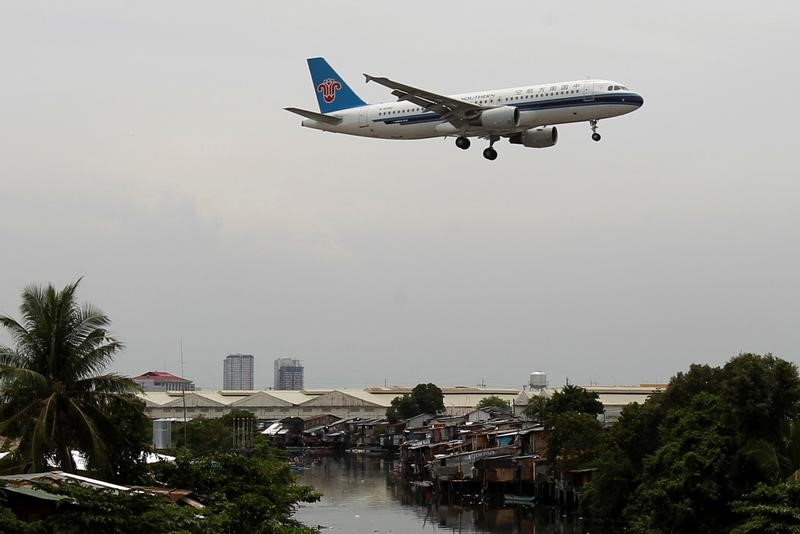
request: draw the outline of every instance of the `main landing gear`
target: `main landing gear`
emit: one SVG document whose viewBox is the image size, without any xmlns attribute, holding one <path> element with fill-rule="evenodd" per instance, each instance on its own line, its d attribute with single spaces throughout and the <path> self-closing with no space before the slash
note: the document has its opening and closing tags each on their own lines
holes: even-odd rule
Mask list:
<svg viewBox="0 0 800 534">
<path fill-rule="evenodd" d="M 483 151 L 483 155 L 486 159 L 491 160 L 495 160 L 498 155 L 497 151 L 493 148 L 493 144 L 500 139 L 500 136 L 494 135 L 489 137 L 490 146 Z M 455 143 L 457 147 L 463 150 L 467 149 L 471 146 L 471 142 L 468 137 L 463 136 L 456 137 Z"/>
<path fill-rule="evenodd" d="M 501 138 L 498 136 L 494 135 L 489 137 L 490 142 L 490 146 L 483 151 L 483 156 L 487 159 L 491 161 L 495 160 L 498 156 L 497 151 L 493 148 L 493 144 Z"/>
<path fill-rule="evenodd" d="M 593 133 L 592 134 L 592 139 L 597 142 L 601 140 L 601 135 L 595 130 L 597 130 L 597 126 L 598 120 L 594 119 L 589 121 L 590 127 Z"/>
</svg>

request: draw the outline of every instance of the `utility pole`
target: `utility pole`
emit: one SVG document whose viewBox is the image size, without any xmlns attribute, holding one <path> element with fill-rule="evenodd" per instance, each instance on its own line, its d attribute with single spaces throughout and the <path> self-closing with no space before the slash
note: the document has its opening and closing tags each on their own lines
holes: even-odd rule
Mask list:
<svg viewBox="0 0 800 534">
<path fill-rule="evenodd" d="M 187 425 L 187 420 L 186 399 L 185 395 L 186 389 L 186 384 L 182 382 L 181 386 L 182 392 L 183 414 L 184 445 L 184 447 L 188 448 L 187 433 L 188 430 Z M 181 374 L 181 378 L 184 378 L 184 362 L 182 342 L 182 336 L 180 339 L 180 356 Z"/>
</svg>

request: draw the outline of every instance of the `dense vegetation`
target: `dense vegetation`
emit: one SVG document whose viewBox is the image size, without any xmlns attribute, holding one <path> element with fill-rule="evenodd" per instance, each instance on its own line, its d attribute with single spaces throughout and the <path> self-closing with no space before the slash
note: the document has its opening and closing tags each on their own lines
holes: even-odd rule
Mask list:
<svg viewBox="0 0 800 534">
<path fill-rule="evenodd" d="M 800 415 L 800 381 L 796 365 L 770 355 L 740 354 L 721 367 L 694 365 L 674 377 L 663 394 L 654 396 L 642 405 L 634 404 L 627 406 L 618 422 L 599 437 L 596 447 L 580 460 L 582 465 L 597 467 L 593 479 L 584 492 L 583 507 L 595 522 L 636 532 L 787 532 L 800 530 L 800 443 L 797 420 Z"/>
<path fill-rule="evenodd" d="M 36 472 L 46 469 L 48 458 L 63 471 L 74 472 L 75 466 L 70 450 L 76 449 L 84 453 L 95 471 L 111 478 L 132 467 L 118 464 L 131 459 L 115 454 L 116 446 L 126 441 L 125 429 L 116 425 L 114 419 L 125 418 L 132 426 L 141 426 L 146 421 L 140 405 L 133 394 L 138 388 L 131 379 L 103 371 L 122 347 L 122 343 L 109 336 L 107 329 L 110 322 L 106 315 L 89 304 L 79 305 L 76 299 L 77 281 L 59 292 L 50 285 L 45 289 L 31 285 L 22 292 L 21 322 L 4 315 L 0 317 L 0 324 L 6 328 L 15 344 L 15 348 L 0 346 L 0 435 L 19 442 L 15 452 L 0 463 L 3 471 Z"/>
<path fill-rule="evenodd" d="M 411 393 L 396 397 L 391 402 L 391 406 L 387 409 L 386 416 L 389 421 L 394 422 L 400 419 L 407 419 L 423 413 L 428 414 L 437 414 L 445 411 L 443 391 L 433 383 L 419 384 L 414 387 Z"/>
<path fill-rule="evenodd" d="M 477 408 L 491 408 L 496 409 L 507 412 L 511 412 L 511 403 L 508 401 L 502 399 L 495 395 L 483 398 L 478 402 Z"/>
<path fill-rule="evenodd" d="M 139 492 L 120 493 L 91 489 L 70 483 L 42 487 L 45 491 L 62 493 L 72 500 L 60 503 L 55 513 L 30 524 L 19 520 L 0 502 L 0 532 L 17 533 L 57 532 L 62 533 L 220 533 L 303 534 L 317 532 L 296 522 L 291 516 L 297 504 L 320 498 L 311 487 L 297 484 L 286 460 L 260 435 L 234 441 L 234 421 L 254 417 L 250 412 L 237 412 L 218 419 L 192 421 L 174 436 L 180 450 L 176 463 L 147 467 L 142 454 L 149 448 L 150 433 L 143 403 L 134 396 L 137 386 L 130 379 L 102 372 L 123 345 L 108 335 L 109 318 L 90 304 L 78 305 L 76 298 L 77 282 L 59 291 L 30 286 L 23 291 L 22 321 L 0 315 L 0 323 L 8 329 L 16 348 L 0 347 L 0 434 L 6 438 L 4 446 L 17 445 L 0 465 L 7 472 L 38 472 L 48 470 L 48 459 L 63 471 L 75 471 L 71 449 L 87 455 L 89 475 L 129 485 L 165 485 L 193 491 L 206 508 L 198 510 L 165 502 L 162 498 Z"/>
</svg>

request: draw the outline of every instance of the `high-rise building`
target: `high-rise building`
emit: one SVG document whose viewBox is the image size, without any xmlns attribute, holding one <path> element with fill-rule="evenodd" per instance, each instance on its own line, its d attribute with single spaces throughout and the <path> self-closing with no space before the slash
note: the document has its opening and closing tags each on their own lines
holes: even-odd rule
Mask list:
<svg viewBox="0 0 800 534">
<path fill-rule="evenodd" d="M 297 359 L 287 358 L 279 358 L 274 361 L 274 389 L 279 390 L 302 390 L 304 386 L 304 368 L 301 361 Z"/>
<path fill-rule="evenodd" d="M 254 390 L 254 385 L 253 379 L 254 371 L 254 359 L 253 355 L 247 354 L 229 354 L 224 361 L 223 370 L 223 390 Z"/>
</svg>

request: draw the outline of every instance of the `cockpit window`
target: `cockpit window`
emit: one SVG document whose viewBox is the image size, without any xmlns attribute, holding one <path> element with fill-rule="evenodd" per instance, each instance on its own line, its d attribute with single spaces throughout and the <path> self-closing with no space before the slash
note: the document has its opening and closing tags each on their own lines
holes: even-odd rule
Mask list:
<svg viewBox="0 0 800 534">
<path fill-rule="evenodd" d="M 624 86 L 620 86 L 620 89 L 623 90 L 629 90 L 628 88 Z"/>
<path fill-rule="evenodd" d="M 608 86 L 607 91 L 611 91 L 613 90 L 613 86 Z"/>
<path fill-rule="evenodd" d="M 620 86 L 616 85 L 614 87 L 615 92 L 616 90 L 620 90 Z"/>
</svg>

